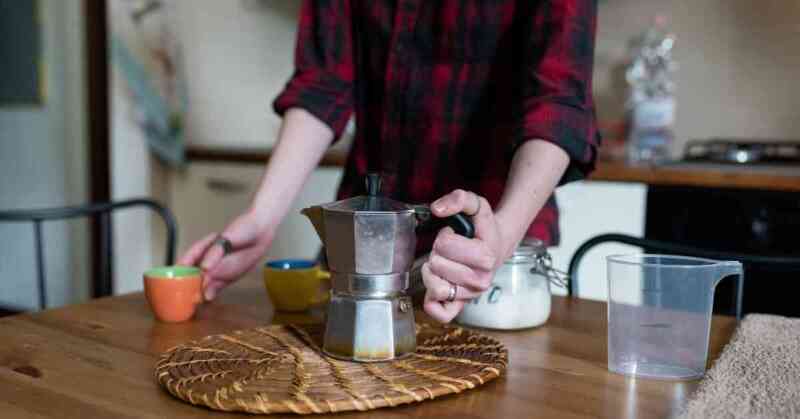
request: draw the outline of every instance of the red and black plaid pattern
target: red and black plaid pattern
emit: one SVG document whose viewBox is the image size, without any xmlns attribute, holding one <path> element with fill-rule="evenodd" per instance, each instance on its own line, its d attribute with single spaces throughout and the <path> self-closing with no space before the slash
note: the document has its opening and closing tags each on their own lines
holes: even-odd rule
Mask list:
<svg viewBox="0 0 800 419">
<path fill-rule="evenodd" d="M 362 193 L 364 174 L 375 170 L 389 175 L 384 188 L 389 195 L 401 201 L 417 203 L 429 202 L 457 188 L 475 191 L 495 204 L 499 201 L 515 148 L 525 140 L 542 139 L 559 145 L 571 156 L 571 163 L 562 183 L 581 178 L 593 169 L 599 138 L 595 121 L 591 84 L 596 13 L 596 0 L 305 0 L 299 20 L 294 74 L 273 105 L 279 115 L 292 107 L 304 108 L 329 125 L 338 139 L 351 115 L 355 111 L 356 134 L 339 192 L 340 199 Z M 551 198 L 527 232 L 551 245 L 558 242 L 558 215 L 555 200 Z M 419 250 L 429 249 L 433 239 L 430 233 L 419 240 Z"/>
</svg>

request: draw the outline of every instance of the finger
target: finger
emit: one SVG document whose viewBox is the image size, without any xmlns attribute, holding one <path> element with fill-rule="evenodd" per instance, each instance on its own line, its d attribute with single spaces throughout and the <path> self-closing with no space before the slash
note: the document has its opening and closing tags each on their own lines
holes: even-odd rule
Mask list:
<svg viewBox="0 0 800 419">
<path fill-rule="evenodd" d="M 475 195 L 475 200 L 472 202 L 480 202 L 479 207 L 479 211 L 471 217 L 475 226 L 476 237 L 489 243 L 495 243 L 498 239 L 497 234 L 498 232 L 495 217 L 490 203 L 483 197 Z"/>
<path fill-rule="evenodd" d="M 475 269 L 489 272 L 495 268 L 496 259 L 484 241 L 480 240 L 473 240 L 453 233 L 450 228 L 440 230 L 433 245 L 433 251 L 443 257 L 468 266 Z"/>
<path fill-rule="evenodd" d="M 238 251 L 227 256 L 211 270 L 205 275 L 204 292 L 205 298 L 209 301 L 215 298 L 218 292 L 234 282 L 250 269 L 261 256 L 262 252 L 260 248 L 250 248 L 250 249 Z"/>
<path fill-rule="evenodd" d="M 434 201 L 431 205 L 431 209 L 434 215 L 438 217 L 447 217 L 462 212 L 469 214 L 476 214 L 478 211 L 478 201 L 475 194 L 461 189 L 457 189 Z"/>
<path fill-rule="evenodd" d="M 194 243 L 178 260 L 178 265 L 190 266 L 194 266 L 202 257 L 214 240 L 217 234 L 213 233 L 206 236 L 202 239 Z"/>
<path fill-rule="evenodd" d="M 204 296 L 206 301 L 211 301 L 215 299 L 219 291 L 223 289 L 235 281 L 235 277 L 222 276 L 218 275 L 207 275 L 205 278 L 205 282 L 203 286 L 203 290 Z"/>
<path fill-rule="evenodd" d="M 260 236 L 256 232 L 251 223 L 242 221 L 238 218 L 220 234 L 225 238 L 229 240 L 234 250 L 237 249 L 251 246 L 257 242 Z"/>
<path fill-rule="evenodd" d="M 491 281 L 491 275 L 487 272 L 482 272 L 478 274 L 473 270 L 467 266 L 453 261 L 443 257 L 432 251 L 429 263 L 430 271 L 437 276 L 445 279 L 451 283 L 477 291 L 481 292 L 486 290 L 489 286 Z"/>
<path fill-rule="evenodd" d="M 234 252 L 239 249 L 248 247 L 255 242 L 258 236 L 253 234 L 253 230 L 249 224 L 242 221 L 242 218 L 237 218 L 218 236 L 227 240 L 231 245 Z M 225 250 L 221 244 L 217 244 L 212 242 L 211 246 L 206 249 L 200 264 L 201 268 L 206 271 L 213 271 L 225 256 Z"/>
<path fill-rule="evenodd" d="M 463 308 L 465 303 L 464 300 L 458 300 L 451 303 L 441 303 L 437 301 L 427 300 L 424 304 L 424 310 L 435 320 L 441 323 L 448 323 L 459 314 Z"/>
<path fill-rule="evenodd" d="M 216 297 L 221 289 L 223 289 L 227 284 L 222 281 L 215 281 L 207 284 L 204 288 L 203 294 L 205 301 L 213 301 Z"/>
<path fill-rule="evenodd" d="M 437 276 L 431 272 L 427 263 L 422 266 L 423 281 L 427 290 L 426 293 L 426 298 L 437 301 L 446 301 L 450 295 L 453 284 Z M 477 292 L 467 288 L 459 286 L 456 286 L 456 291 L 455 300 L 463 299 L 464 300 L 470 300 L 476 298 L 481 295 L 481 292 Z"/>
<path fill-rule="evenodd" d="M 218 244 L 213 245 L 206 251 L 200 264 L 201 268 L 205 271 L 210 272 L 214 270 L 217 265 L 222 259 L 225 256 L 223 247 Z"/>
<path fill-rule="evenodd" d="M 432 203 L 431 208 L 434 215 L 438 217 L 445 217 L 453 215 L 460 212 L 471 215 L 475 228 L 476 234 L 476 238 L 483 239 L 492 242 L 496 239 L 496 226 L 494 223 L 494 215 L 490 203 L 484 198 L 472 192 L 457 189 Z"/>
<path fill-rule="evenodd" d="M 245 273 L 252 268 L 263 255 L 264 251 L 263 247 L 251 247 L 249 248 L 240 250 L 230 254 L 223 258 L 219 264 L 215 266 L 213 270 L 209 272 L 214 278 L 235 278 Z"/>
</svg>

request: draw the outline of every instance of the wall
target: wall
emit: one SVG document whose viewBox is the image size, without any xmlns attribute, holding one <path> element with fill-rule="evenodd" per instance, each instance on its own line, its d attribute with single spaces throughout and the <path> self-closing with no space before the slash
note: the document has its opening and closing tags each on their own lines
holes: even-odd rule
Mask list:
<svg viewBox="0 0 800 419">
<path fill-rule="evenodd" d="M 119 200 L 137 197 L 150 197 L 165 200 L 156 193 L 161 191 L 153 186 L 166 181 L 158 162 L 148 151 L 143 133 L 134 121 L 134 112 L 124 79 L 118 70 L 109 63 L 110 78 L 111 134 L 111 200 Z M 113 292 L 117 294 L 141 290 L 141 272 L 163 261 L 154 259 L 156 252 L 161 252 L 163 248 L 154 233 L 156 221 L 152 214 L 146 210 L 137 209 L 116 213 L 113 222 L 113 251 L 115 255 L 114 264 Z M 138 36 L 128 17 L 129 2 L 114 0 L 108 3 L 108 20 L 109 34 L 115 34 L 126 40 Z M 127 45 L 137 45 L 130 41 Z"/>
<path fill-rule="evenodd" d="M 678 74 L 677 153 L 686 139 L 719 136 L 793 138 L 800 87 L 793 76 L 800 65 L 800 55 L 796 46 L 800 44 L 800 3 L 795 0 L 706 0 L 699 2 L 684 0 L 607 0 L 600 3 L 596 56 L 595 91 L 599 117 L 603 120 L 622 119 L 625 87 L 621 80 L 627 40 L 644 29 L 654 14 L 666 15 L 678 37 L 676 57 L 680 65 Z M 191 102 L 187 124 L 188 140 L 192 144 L 217 147 L 262 148 L 272 145 L 279 121 L 270 108 L 271 101 L 291 74 L 296 18 L 300 2 L 293 0 L 240 0 L 232 1 L 196 0 L 175 2 L 178 35 L 183 39 Z M 114 190 L 115 198 L 148 193 L 169 201 L 169 188 L 164 187 L 175 173 L 165 169 L 148 156 L 137 130 L 124 120 L 123 90 L 114 87 Z M 117 277 L 118 290 L 132 290 L 140 287 L 137 273 L 154 261 L 151 251 L 155 251 L 160 259 L 160 224 L 145 216 L 138 218 L 132 215 L 116 233 L 128 244 L 117 242 L 117 253 L 130 256 L 118 259 L 118 272 L 131 272 L 124 278 Z M 143 251 L 136 243 L 157 243 L 148 251 Z M 614 200 L 602 196 L 600 204 L 613 206 Z M 564 225 L 566 238 L 569 234 L 570 225 Z M 119 0 L 110 2 L 113 10 Z M 579 188 L 565 193 L 574 195 Z"/>
<path fill-rule="evenodd" d="M 645 27 L 655 14 L 665 15 L 677 37 L 675 56 L 680 66 L 677 75 L 677 142 L 674 151 L 681 150 L 686 139 L 720 136 L 797 139 L 798 102 L 800 87 L 796 75 L 800 67 L 800 2 L 793 0 L 699 0 L 608 0 L 600 4 L 596 53 L 595 89 L 599 117 L 605 120 L 623 118 L 624 82 L 621 65 L 627 40 Z"/>
<path fill-rule="evenodd" d="M 192 144 L 240 147 L 267 147 L 273 144 L 281 120 L 271 110 L 271 102 L 291 75 L 297 18 L 301 2 L 294 0 L 272 0 L 268 1 L 242 0 L 230 1 L 200 0 L 175 2 L 179 36 L 183 40 L 191 103 L 188 119 L 188 138 Z"/>
<path fill-rule="evenodd" d="M 678 156 L 687 139 L 717 137 L 759 138 L 797 140 L 798 100 L 800 88 L 795 75 L 800 67 L 800 2 L 789 0 L 752 1 L 746 0 L 706 0 L 702 1 L 670 0 L 608 0 L 600 3 L 594 80 L 598 117 L 605 121 L 623 118 L 625 97 L 624 64 L 627 41 L 649 24 L 654 15 L 664 15 L 670 23 L 670 28 L 677 36 L 675 55 L 680 67 L 677 73 L 677 140 L 672 151 Z M 551 250 L 555 266 L 565 270 L 577 246 L 594 235 L 611 232 L 643 236 L 646 188 L 642 185 L 599 182 L 577 182 L 557 190 L 561 212 L 562 244 Z M 615 244 L 603 244 L 587 253 L 578 271 L 579 293 L 582 298 L 606 299 L 607 288 L 605 255 L 638 252 L 637 248 Z M 587 208 L 591 208 L 591 217 L 587 216 Z"/>
<path fill-rule="evenodd" d="M 686 139 L 719 136 L 774 138 L 796 138 L 797 100 L 800 95 L 800 83 L 796 83 L 794 75 L 800 67 L 800 2 L 793 0 L 769 0 L 757 2 L 750 0 L 605 0 L 599 5 L 596 56 L 595 87 L 599 118 L 606 120 L 622 119 L 625 87 L 622 72 L 627 41 L 648 25 L 653 15 L 664 14 L 678 38 L 675 54 L 680 66 L 677 76 L 678 89 L 677 140 L 675 151 L 680 150 Z M 248 147 L 261 147 L 272 144 L 279 120 L 271 111 L 270 102 L 291 73 L 296 17 L 300 2 L 293 0 L 242 0 L 223 2 L 201 0 L 176 2 L 181 37 L 186 40 L 185 50 L 193 105 L 189 117 L 189 138 L 194 144 Z"/>
<path fill-rule="evenodd" d="M 85 103 L 83 13 L 80 1 L 43 0 L 40 7 L 43 35 L 43 62 L 45 67 L 46 97 L 43 106 L 23 106 L 0 109 L 0 209 L 15 209 L 82 204 L 87 200 L 87 149 Z M 50 306 L 57 306 L 86 299 L 88 295 L 88 239 L 86 222 L 50 222 L 44 224 L 46 272 L 48 276 L 47 288 Z M 32 227 L 28 224 L 2 224 L 0 230 L 0 273 L 0 305 L 10 305 L 29 309 L 37 305 L 36 279 Z"/>
<path fill-rule="evenodd" d="M 253 0 L 224 1 L 197 0 L 170 2 L 176 21 L 175 31 L 181 39 L 189 87 L 190 106 L 187 121 L 187 142 L 198 145 L 233 147 L 268 147 L 273 144 L 280 120 L 271 110 L 271 101 L 291 74 L 296 18 L 300 3 L 294 0 L 267 1 Z M 137 196 L 149 196 L 168 204 L 172 201 L 169 184 L 179 172 L 165 167 L 149 153 L 140 130 L 132 121 L 132 111 L 123 78 L 117 70 L 112 68 L 111 90 L 112 122 L 112 199 L 122 199 Z M 142 289 L 139 273 L 151 266 L 162 263 L 164 244 L 163 223 L 146 212 L 120 213 L 114 221 L 114 251 L 117 256 L 115 260 L 114 293 L 123 293 Z M 109 2 L 109 26 L 113 32 L 128 40 L 138 35 L 126 15 L 128 9 L 125 1 L 113 0 Z"/>
</svg>

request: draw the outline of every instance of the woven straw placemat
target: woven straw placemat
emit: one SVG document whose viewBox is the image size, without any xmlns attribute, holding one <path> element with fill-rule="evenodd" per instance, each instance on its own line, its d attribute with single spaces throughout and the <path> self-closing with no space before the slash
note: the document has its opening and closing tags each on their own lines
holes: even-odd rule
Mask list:
<svg viewBox="0 0 800 419">
<path fill-rule="evenodd" d="M 501 375 L 505 370 L 508 352 L 497 340 L 463 328 L 417 324 L 417 352 L 395 361 L 376 363 L 359 363 L 337 360 L 322 354 L 319 345 L 322 335 L 322 326 L 271 326 L 211 336 L 175 347 L 162 355 L 155 368 L 156 379 L 172 395 L 187 402 L 217 410 L 257 413 L 295 413 L 302 414 L 365 410 L 423 401 L 477 387 Z"/>
</svg>

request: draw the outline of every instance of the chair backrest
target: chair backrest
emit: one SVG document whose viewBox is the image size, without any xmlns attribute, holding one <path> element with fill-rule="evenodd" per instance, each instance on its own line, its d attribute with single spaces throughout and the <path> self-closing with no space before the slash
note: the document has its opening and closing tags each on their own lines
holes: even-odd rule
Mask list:
<svg viewBox="0 0 800 419">
<path fill-rule="evenodd" d="M 646 239 L 623 234 L 611 233 L 596 236 L 589 239 L 578 247 L 572 257 L 569 264 L 566 291 L 569 296 L 577 295 L 577 285 L 575 281 L 578 267 L 582 259 L 590 249 L 602 243 L 615 242 L 639 247 L 649 253 L 654 252 L 697 257 L 719 260 L 736 260 L 746 265 L 750 264 L 769 265 L 786 269 L 796 269 L 800 272 L 800 258 L 792 257 L 770 257 L 711 250 L 663 241 Z M 733 304 L 736 317 L 740 319 L 742 314 L 743 278 L 737 281 L 737 291 L 734 296 Z"/>
<path fill-rule="evenodd" d="M 0 211 L 0 223 L 9 223 L 30 222 L 33 226 L 39 309 L 47 308 L 45 257 L 43 243 L 42 222 L 53 220 L 64 220 L 73 218 L 86 217 L 99 220 L 100 240 L 100 255 L 101 277 L 96 281 L 92 296 L 99 297 L 111 295 L 111 284 L 113 253 L 112 238 L 111 213 L 116 210 L 135 207 L 149 208 L 161 217 L 166 227 L 167 236 L 165 264 L 169 265 L 173 264 L 177 237 L 177 227 L 173 213 L 166 207 L 153 200 L 144 198 L 140 198 L 103 203 L 98 203 L 81 206 L 75 206 L 26 210 Z"/>
</svg>

